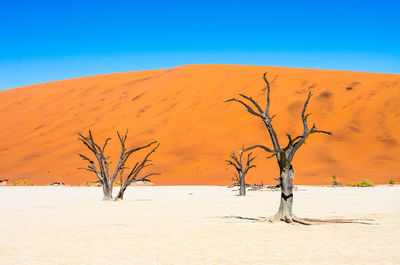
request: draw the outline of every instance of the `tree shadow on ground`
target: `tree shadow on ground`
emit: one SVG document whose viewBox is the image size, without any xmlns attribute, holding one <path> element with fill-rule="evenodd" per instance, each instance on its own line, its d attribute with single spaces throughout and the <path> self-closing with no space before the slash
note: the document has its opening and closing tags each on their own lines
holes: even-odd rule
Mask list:
<svg viewBox="0 0 400 265">
<path fill-rule="evenodd" d="M 373 225 L 378 225 L 378 223 L 373 219 L 362 218 L 358 219 L 328 219 L 330 218 L 324 219 L 323 219 L 301 218 L 302 222 L 297 222 L 304 225 L 311 225 L 332 224 L 352 224 Z M 265 217 L 261 217 L 261 216 L 256 218 L 252 217 L 246 217 L 230 215 L 231 216 L 218 216 L 214 218 L 217 218 L 239 220 L 250 221 L 256 223 L 274 223 L 274 221 L 270 221 L 271 219 Z"/>
<path fill-rule="evenodd" d="M 256 217 L 258 218 L 247 217 L 237 216 L 232 215 L 228 216 L 217 216 L 213 218 L 231 219 L 236 220 L 234 219 L 238 220 L 242 220 L 256 222 L 260 222 L 266 219 L 264 218 L 266 217 Z"/>
</svg>

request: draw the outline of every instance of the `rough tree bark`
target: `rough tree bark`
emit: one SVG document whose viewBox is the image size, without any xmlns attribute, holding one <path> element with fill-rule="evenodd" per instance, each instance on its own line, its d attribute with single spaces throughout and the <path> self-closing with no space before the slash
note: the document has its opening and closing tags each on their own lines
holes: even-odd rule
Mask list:
<svg viewBox="0 0 400 265">
<path fill-rule="evenodd" d="M 234 166 L 236 170 L 235 174 L 235 178 L 232 179 L 240 186 L 239 192 L 239 196 L 245 196 L 246 194 L 246 186 L 245 177 L 249 169 L 250 169 L 257 166 L 251 164 L 251 162 L 257 157 L 251 157 L 252 153 L 249 153 L 247 159 L 246 165 L 244 168 L 243 163 L 243 153 L 244 148 L 237 153 L 239 153 L 239 157 L 237 157 L 236 153 L 232 153 L 230 157 L 233 159 L 231 160 L 226 160 L 227 164 L 230 165 Z"/>
<path fill-rule="evenodd" d="M 118 163 L 112 175 L 110 173 L 110 163 L 104 153 L 108 142 L 112 139 L 108 137 L 101 148 L 94 140 L 91 132 L 89 129 L 89 136 L 84 136 L 80 133 L 78 133 L 79 137 L 78 139 L 93 153 L 96 158 L 97 163 L 85 155 L 79 154 L 81 158 L 89 162 L 88 168 L 79 168 L 95 173 L 102 185 L 104 195 L 103 200 L 109 201 L 113 200 L 113 185 L 117 176 L 120 176 L 121 183 L 120 190 L 116 199 L 123 199 L 124 192 L 129 184 L 136 181 L 149 181 L 148 177 L 159 174 L 155 173 L 151 173 L 139 179 L 137 177 L 141 170 L 146 167 L 152 165 L 147 163 L 151 161 L 148 157 L 158 148 L 159 144 L 157 141 L 152 142 L 146 145 L 128 150 L 125 147 L 128 131 L 122 137 L 117 130 L 117 134 L 121 145 L 121 151 Z M 145 148 L 149 147 L 154 144 L 157 146 L 149 152 L 141 162 L 137 162 L 134 167 L 125 178 L 123 174 L 125 169 L 130 169 L 124 166 L 133 153 Z"/>
<path fill-rule="evenodd" d="M 267 78 L 267 73 L 264 73 L 263 78 L 267 86 L 267 104 L 265 110 L 261 108 L 259 104 L 251 97 L 242 94 L 238 94 L 249 102 L 247 103 L 239 99 L 233 98 L 226 101 L 227 102 L 235 101 L 246 107 L 247 111 L 251 114 L 261 119 L 264 124 L 272 142 L 273 148 L 271 148 L 261 145 L 257 145 L 249 147 L 243 150 L 243 152 L 256 148 L 260 148 L 272 154 L 267 158 L 275 157 L 280 169 L 279 183 L 281 188 L 281 194 L 280 205 L 277 213 L 267 220 L 272 222 L 277 221 L 284 221 L 288 223 L 292 223 L 295 222 L 303 224 L 308 224 L 326 222 L 352 222 L 355 220 L 338 220 L 334 219 L 326 220 L 322 220 L 306 218 L 299 218 L 294 215 L 292 211 L 293 197 L 293 183 L 295 172 L 292 164 L 293 158 L 296 152 L 305 142 L 310 135 L 316 133 L 321 133 L 330 135 L 333 133 L 326 131 L 318 130 L 314 123 L 310 130 L 307 119 L 310 114 L 306 114 L 306 110 L 312 94 L 310 90 L 301 113 L 303 125 L 303 133 L 293 139 L 291 135 L 287 134 L 288 140 L 286 147 L 282 148 L 280 144 L 275 130 L 273 126 L 272 121 L 275 116 L 274 114 L 271 118 L 269 111 L 270 105 L 270 84 Z"/>
</svg>

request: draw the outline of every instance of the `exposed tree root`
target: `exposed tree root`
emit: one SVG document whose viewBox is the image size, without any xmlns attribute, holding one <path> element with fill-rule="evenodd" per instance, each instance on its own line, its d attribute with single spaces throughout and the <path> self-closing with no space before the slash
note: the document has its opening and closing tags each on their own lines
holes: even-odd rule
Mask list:
<svg viewBox="0 0 400 265">
<path fill-rule="evenodd" d="M 291 215 L 287 215 L 283 216 L 277 214 L 267 219 L 263 222 L 270 222 L 270 223 L 283 221 L 289 224 L 294 224 L 296 223 L 304 225 L 328 224 L 343 223 L 353 223 L 358 224 L 373 225 L 375 220 L 371 219 L 326 219 L 304 218 L 300 218 L 292 214 Z"/>
</svg>

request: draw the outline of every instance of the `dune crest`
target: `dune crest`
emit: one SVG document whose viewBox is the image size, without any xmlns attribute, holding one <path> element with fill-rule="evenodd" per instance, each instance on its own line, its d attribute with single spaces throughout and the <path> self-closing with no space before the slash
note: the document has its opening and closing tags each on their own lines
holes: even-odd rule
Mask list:
<svg viewBox="0 0 400 265">
<path fill-rule="evenodd" d="M 293 161 L 296 171 L 295 184 L 332 184 L 331 175 L 336 174 L 340 182 L 345 183 L 368 178 L 377 183 L 388 183 L 390 179 L 398 179 L 400 170 L 400 159 L 396 156 L 400 151 L 400 75 L 259 66 L 219 65 L 188 65 L 171 69 L 121 73 L 95 76 L 53 82 L 0 91 L 0 140 L 0 177 L 9 179 L 9 183 L 19 179 L 26 179 L 31 183 L 62 182 L 72 184 L 79 184 L 95 177 L 88 172 L 76 169 L 86 165 L 76 154 L 87 152 L 77 138 L 76 132 L 86 133 L 91 128 L 95 138 L 102 143 L 108 136 L 113 138 L 109 145 L 109 152 L 116 161 L 120 148 L 115 130 L 124 131 L 129 128 L 127 146 L 142 145 L 157 139 L 162 144 L 153 157 L 154 167 L 150 170 L 163 173 L 151 180 L 157 185 L 229 185 L 234 171 L 224 163 L 230 153 L 242 147 L 259 143 L 272 146 L 260 121 L 238 104 L 223 102 L 242 93 L 254 97 L 260 104 L 265 104 L 266 92 L 262 74 L 267 71 L 271 86 L 271 114 L 277 114 L 273 122 L 283 147 L 287 142 L 286 133 L 297 135 L 302 134 L 301 110 L 310 88 L 313 93 L 308 109 L 312 114 L 309 119 L 309 124 L 316 123 L 319 129 L 332 131 L 334 136 L 312 135 L 305 146 L 301 147 Z M 247 175 L 248 182 L 272 184 L 279 173 L 275 161 L 264 159 L 268 154 L 254 150 L 256 168 Z"/>
</svg>

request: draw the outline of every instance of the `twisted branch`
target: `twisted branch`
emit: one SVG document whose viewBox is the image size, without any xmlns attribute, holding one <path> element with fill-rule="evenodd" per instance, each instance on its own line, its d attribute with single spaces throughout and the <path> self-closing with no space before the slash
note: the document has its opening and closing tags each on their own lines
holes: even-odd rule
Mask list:
<svg viewBox="0 0 400 265">
<path fill-rule="evenodd" d="M 328 131 L 317 130 L 315 125 L 314 123 L 311 129 L 311 131 L 308 127 L 308 121 L 307 119 L 309 115 L 312 115 L 310 113 L 306 114 L 306 110 L 312 95 L 311 91 L 310 91 L 304 105 L 301 116 L 302 117 L 303 125 L 303 134 L 300 136 L 298 136 L 293 140 L 291 142 L 289 137 L 289 143 L 287 147 L 287 160 L 291 162 L 294 156 L 294 155 L 299 148 L 303 145 L 310 134 L 317 133 L 322 133 L 330 135 L 332 135 L 332 133 Z"/>
</svg>

